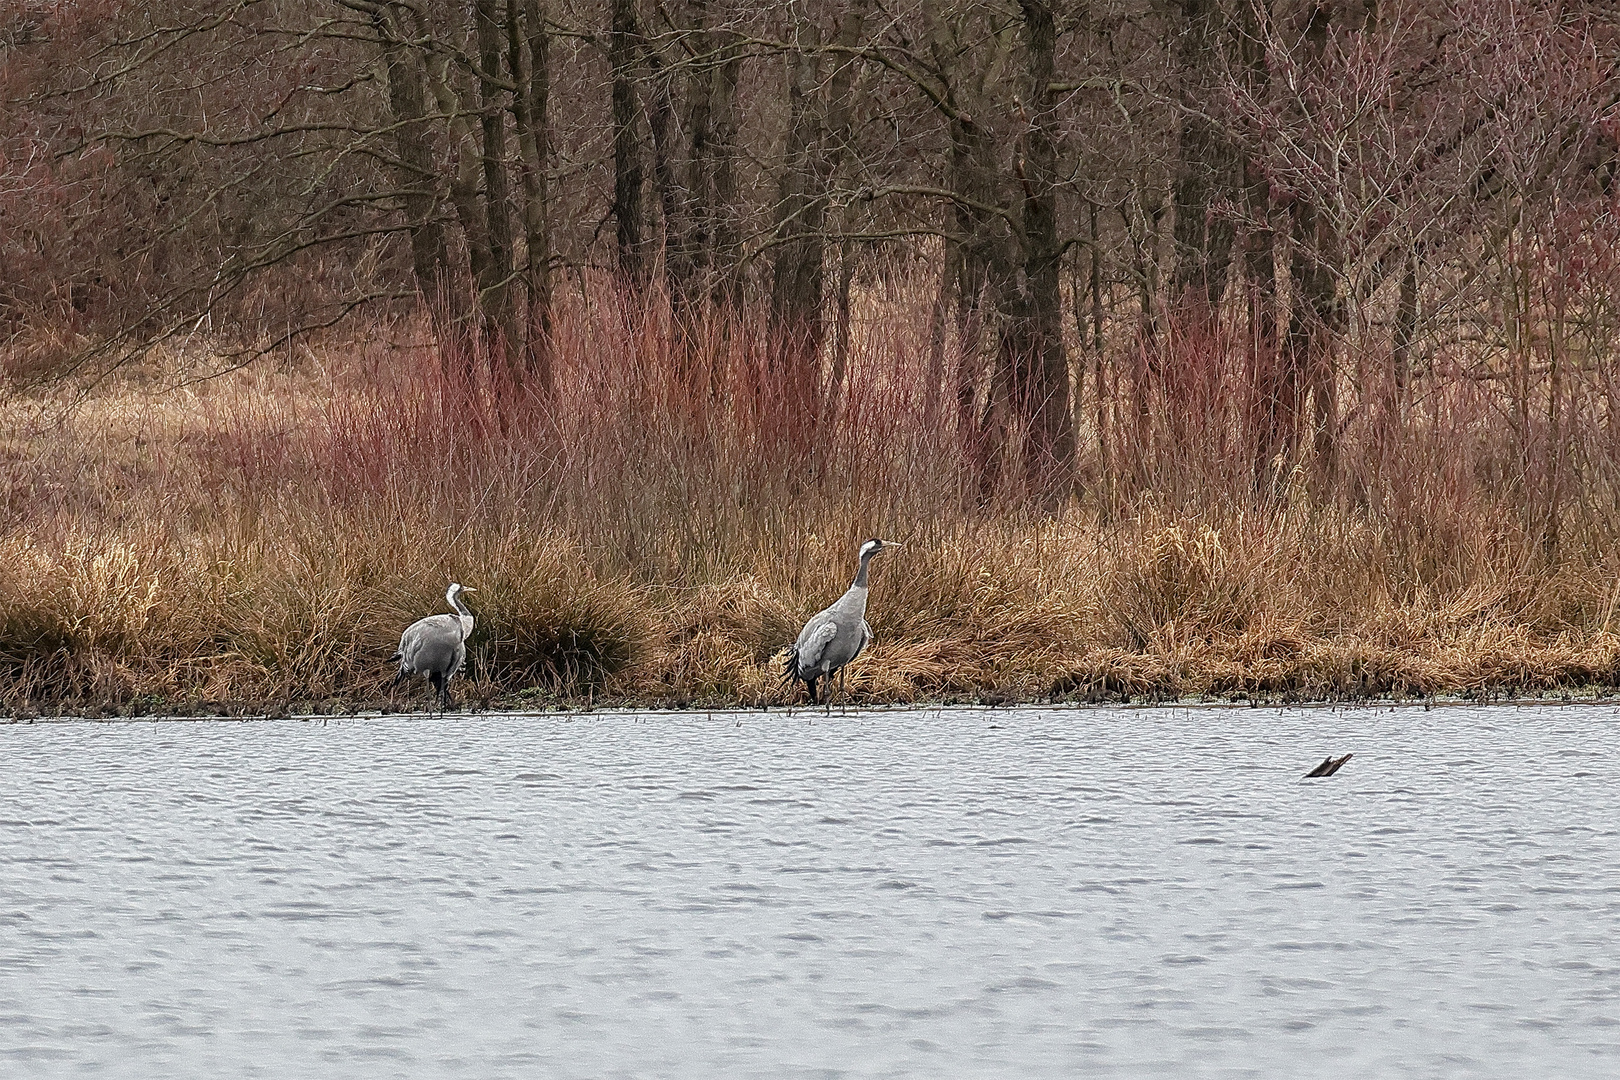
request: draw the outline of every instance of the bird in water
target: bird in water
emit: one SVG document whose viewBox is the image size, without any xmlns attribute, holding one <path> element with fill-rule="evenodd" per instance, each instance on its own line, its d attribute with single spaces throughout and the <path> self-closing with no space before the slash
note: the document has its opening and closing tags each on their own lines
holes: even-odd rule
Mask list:
<svg viewBox="0 0 1620 1080">
<path fill-rule="evenodd" d="M 425 617 L 411 624 L 402 634 L 398 651 L 389 660 L 399 662 L 399 671 L 394 681 L 395 685 L 412 675 L 425 674 L 439 697 L 441 707 L 449 708 L 448 681 L 462 668 L 466 653 L 466 641 L 474 628 L 474 616 L 461 601 L 461 596 L 477 591 L 452 582 L 446 592 L 446 601 L 456 614 L 442 614 Z"/>
<path fill-rule="evenodd" d="M 1328 777 L 1332 776 L 1352 758 L 1354 754 L 1347 754 L 1342 757 L 1335 759 L 1331 755 L 1304 776 L 1308 778 Z"/>
<path fill-rule="evenodd" d="M 809 620 L 788 653 L 784 683 L 805 682 L 812 703 L 819 702 L 818 682 L 826 679 L 830 704 L 832 675 L 839 674 L 842 689 L 842 670 L 859 655 L 873 637 L 864 617 L 867 604 L 869 567 L 872 559 L 888 549 L 903 546 L 896 542 L 873 538 L 865 541 L 860 547 L 858 571 L 850 587 L 842 597 Z"/>
</svg>

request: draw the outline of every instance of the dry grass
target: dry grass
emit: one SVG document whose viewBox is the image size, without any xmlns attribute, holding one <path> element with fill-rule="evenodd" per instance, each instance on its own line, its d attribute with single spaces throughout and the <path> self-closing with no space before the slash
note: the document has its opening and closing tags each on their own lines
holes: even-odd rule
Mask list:
<svg viewBox="0 0 1620 1080">
<path fill-rule="evenodd" d="M 683 343 L 656 312 L 636 324 L 612 305 L 567 312 L 558 329 L 556 398 L 545 403 L 500 380 L 449 378 L 401 325 L 202 382 L 184 382 L 199 361 L 174 351 L 70 401 L 62 388 L 0 400 L 0 708 L 27 711 L 248 711 L 426 705 L 421 686 L 390 697 L 388 658 L 405 623 L 439 609 L 449 578 L 479 587 L 466 698 L 483 705 L 624 701 L 645 704 L 753 704 L 780 700 L 775 655 L 806 617 L 844 589 L 860 538 L 878 533 L 908 544 L 877 568 L 870 617 L 878 642 L 848 673 L 858 701 L 1256 697 L 1304 699 L 1544 692 L 1615 684 L 1620 653 L 1614 495 L 1604 487 L 1606 414 L 1567 409 L 1561 446 L 1528 451 L 1471 387 L 1442 388 L 1396 435 L 1345 433 L 1340 474 L 1325 481 L 1300 462 L 1267 497 L 1256 496 L 1240 395 L 1143 384 L 1110 406 L 1137 426 L 1085 433 L 1087 490 L 1054 515 L 1007 493 L 982 493 L 955 436 L 928 423 L 920 322 L 891 314 L 864 328 L 840 419 L 819 432 L 772 376 L 767 352 L 739 331 Z M 1181 368 L 1219 388 L 1229 356 L 1199 354 Z M 1580 477 L 1555 475 L 1554 450 Z M 1106 439 L 1115 473 L 1100 474 Z"/>
</svg>

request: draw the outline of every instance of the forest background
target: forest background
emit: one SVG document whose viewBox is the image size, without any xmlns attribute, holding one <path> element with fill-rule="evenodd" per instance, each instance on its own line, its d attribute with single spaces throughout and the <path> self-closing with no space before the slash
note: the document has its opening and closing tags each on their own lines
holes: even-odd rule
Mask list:
<svg viewBox="0 0 1620 1080">
<path fill-rule="evenodd" d="M 806 617 L 841 592 L 865 535 L 906 541 L 876 572 L 870 618 L 877 642 L 850 672 L 860 701 L 1347 697 L 1559 693 L 1620 683 L 1620 380 L 1614 342 L 1620 283 L 1620 11 L 1608 0 L 1109 0 L 1061 5 L 1035 0 L 475 0 L 4 1 L 0 19 L 0 709 L 195 712 L 422 704 L 387 685 L 396 634 L 456 580 L 479 587 L 466 690 L 476 703 L 765 703 L 783 700 L 773 659 Z"/>
</svg>

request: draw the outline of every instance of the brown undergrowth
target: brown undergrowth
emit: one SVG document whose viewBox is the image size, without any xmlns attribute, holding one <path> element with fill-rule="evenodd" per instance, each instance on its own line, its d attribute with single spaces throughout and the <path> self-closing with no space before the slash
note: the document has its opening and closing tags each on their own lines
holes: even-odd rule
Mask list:
<svg viewBox="0 0 1620 1080">
<path fill-rule="evenodd" d="M 803 620 L 846 587 L 860 538 L 880 534 L 907 544 L 877 565 L 869 617 L 877 642 L 848 672 L 857 702 L 1170 699 L 1342 699 L 1556 692 L 1618 681 L 1617 550 L 1601 489 L 1551 486 L 1563 503 L 1538 502 L 1536 460 L 1491 425 L 1492 408 L 1458 390 L 1395 435 L 1344 433 L 1337 476 L 1279 458 L 1258 493 L 1232 392 L 1156 426 L 1156 403 L 1115 411 L 1137 426 L 1085 431 L 1079 494 L 1056 507 L 981 486 L 973 448 L 934 420 L 915 325 L 881 319 L 864 329 L 833 421 L 821 421 L 777 374 L 771 354 L 741 331 L 678 336 L 665 315 L 607 307 L 565 312 L 556 329 L 554 394 L 542 399 L 483 358 L 452 375 L 410 324 L 379 324 L 366 339 L 311 344 L 305 354 L 198 381 L 199 360 L 172 348 L 92 389 L 9 390 L 0 435 L 0 708 L 8 712 L 231 712 L 427 705 L 422 685 L 391 692 L 388 657 L 404 624 L 439 609 L 449 579 L 478 587 L 464 700 L 484 706 L 761 704 L 781 701 L 779 654 Z M 1502 461 L 1518 461 L 1516 479 L 1501 483 Z"/>
</svg>

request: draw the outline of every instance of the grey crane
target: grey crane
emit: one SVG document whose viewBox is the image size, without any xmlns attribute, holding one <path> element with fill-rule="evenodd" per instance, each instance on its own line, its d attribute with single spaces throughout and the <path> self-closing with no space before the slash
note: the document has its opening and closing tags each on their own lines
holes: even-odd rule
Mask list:
<svg viewBox="0 0 1620 1080">
<path fill-rule="evenodd" d="M 868 573 L 871 560 L 888 549 L 903 546 L 896 542 L 872 538 L 860 545 L 858 571 L 850 587 L 843 596 L 808 621 L 788 654 L 785 684 L 805 682 L 812 702 L 819 702 L 818 681 L 826 679 L 830 703 L 832 675 L 839 674 L 842 686 L 842 669 L 855 659 L 872 639 L 871 630 L 865 620 L 868 592 Z"/>
<path fill-rule="evenodd" d="M 466 652 L 465 642 L 473 630 L 474 616 L 461 601 L 461 595 L 477 591 L 452 582 L 446 593 L 446 601 L 456 614 L 441 614 L 425 617 L 411 624 L 402 634 L 398 651 L 389 660 L 399 662 L 399 671 L 394 681 L 396 685 L 410 675 L 425 674 L 440 699 L 441 707 L 448 708 L 450 702 L 448 684 L 464 663 Z"/>
</svg>

